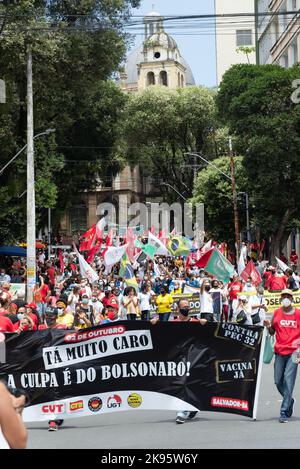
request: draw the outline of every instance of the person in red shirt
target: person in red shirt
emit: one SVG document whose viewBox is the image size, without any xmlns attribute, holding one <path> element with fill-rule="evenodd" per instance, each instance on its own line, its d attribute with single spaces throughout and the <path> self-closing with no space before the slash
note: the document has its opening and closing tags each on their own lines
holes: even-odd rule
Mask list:
<svg viewBox="0 0 300 469">
<path fill-rule="evenodd" d="M 292 267 L 293 270 L 297 270 L 298 260 L 298 256 L 295 250 L 293 250 L 291 251 L 290 260 Z"/>
<path fill-rule="evenodd" d="M 282 291 L 281 296 L 281 307 L 275 310 L 272 321 L 264 320 L 264 324 L 268 329 L 270 335 L 276 334 L 274 371 L 275 383 L 279 392 L 283 398 L 281 405 L 279 423 L 287 423 L 293 412 L 294 400 L 292 396 L 297 374 L 298 364 L 293 361 L 293 353 L 298 349 L 300 342 L 300 309 L 294 308 L 293 303 L 293 292 L 287 289 Z"/>
<path fill-rule="evenodd" d="M 14 332 L 14 326 L 12 322 L 8 317 L 4 316 L 0 316 L 0 332 Z"/>
<path fill-rule="evenodd" d="M 269 290 L 270 292 L 279 291 L 286 289 L 288 277 L 279 273 L 272 271 L 273 272 L 269 282 Z"/>
<path fill-rule="evenodd" d="M 37 310 L 37 306 L 36 303 L 32 302 L 32 303 L 26 305 L 26 315 L 30 317 L 34 324 L 34 326 L 33 330 L 37 330 L 39 323 L 39 318 Z"/>
<path fill-rule="evenodd" d="M 275 267 L 271 266 L 269 266 L 265 271 L 263 275 L 264 281 L 265 281 L 264 286 L 266 290 L 269 290 L 270 284 L 271 279 L 276 270 Z"/>
<path fill-rule="evenodd" d="M 229 321 L 231 321 L 233 317 L 233 313 L 237 306 L 238 300 L 238 299 L 237 295 L 243 291 L 243 285 L 239 280 L 239 279 L 236 273 L 232 277 L 232 281 L 228 283 L 229 303 Z"/>
<path fill-rule="evenodd" d="M 46 271 L 49 278 L 49 282 L 54 288 L 55 282 L 55 270 L 54 266 L 50 263 L 48 269 L 47 267 L 47 271 Z"/>
</svg>

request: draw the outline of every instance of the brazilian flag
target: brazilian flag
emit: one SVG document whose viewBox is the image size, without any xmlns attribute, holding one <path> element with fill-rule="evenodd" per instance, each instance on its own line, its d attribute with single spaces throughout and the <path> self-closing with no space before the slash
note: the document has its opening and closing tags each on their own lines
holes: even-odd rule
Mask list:
<svg viewBox="0 0 300 469">
<path fill-rule="evenodd" d="M 138 286 L 137 281 L 134 274 L 134 270 L 128 258 L 126 253 L 122 258 L 119 272 L 119 276 L 124 280 L 127 286 L 129 286 L 134 287 L 137 292 L 138 292 Z"/>
<path fill-rule="evenodd" d="M 174 236 L 169 239 L 167 246 L 168 249 L 173 256 L 185 256 L 189 255 L 190 251 L 190 243 L 186 242 L 189 241 L 185 238 L 181 236 Z"/>
</svg>

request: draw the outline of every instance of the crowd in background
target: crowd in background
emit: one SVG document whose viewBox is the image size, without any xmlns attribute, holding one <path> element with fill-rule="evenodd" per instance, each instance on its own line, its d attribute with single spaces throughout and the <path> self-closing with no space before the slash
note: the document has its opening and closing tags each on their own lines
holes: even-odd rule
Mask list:
<svg viewBox="0 0 300 469">
<path fill-rule="evenodd" d="M 33 293 L 33 301 L 28 304 L 25 300 L 25 288 L 14 294 L 10 284 L 24 283 L 26 275 L 26 264 L 24 260 L 13 258 L 9 266 L 0 269 L 0 331 L 19 333 L 26 330 L 41 330 L 49 327 L 75 329 L 79 330 L 101 324 L 105 324 L 123 319 L 148 321 L 156 317 L 161 321 L 176 319 L 178 310 L 177 306 L 179 295 L 191 293 L 199 298 L 199 311 L 192 315 L 211 321 L 231 321 L 249 325 L 263 325 L 267 311 L 264 291 L 281 291 L 287 288 L 294 291 L 299 288 L 299 277 L 292 265 L 284 273 L 279 269 L 264 262 L 256 262 L 256 268 L 261 273 L 262 284 L 254 286 L 250 277 L 247 281 L 241 280 L 236 273 L 231 276 L 230 282 L 226 284 L 204 270 L 194 266 L 187 267 L 185 259 L 180 257 L 176 258 L 157 256 L 156 265 L 149 259 L 134 266 L 137 286 L 130 286 L 119 275 L 119 264 L 114 265 L 110 273 L 106 273 L 101 257 L 95 257 L 93 266 L 98 273 L 98 281 L 92 284 L 81 276 L 76 254 L 65 251 L 63 255 L 64 270 L 61 269 L 61 260 L 57 255 L 47 259 L 43 250 L 37 253 L 37 280 Z"/>
</svg>

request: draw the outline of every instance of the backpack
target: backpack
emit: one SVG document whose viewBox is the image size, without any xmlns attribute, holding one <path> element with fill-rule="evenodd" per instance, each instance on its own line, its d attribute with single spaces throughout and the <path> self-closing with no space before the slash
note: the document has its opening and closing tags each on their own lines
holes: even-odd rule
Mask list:
<svg viewBox="0 0 300 469">
<path fill-rule="evenodd" d="M 236 319 L 237 324 L 242 325 L 246 323 L 247 321 L 247 316 L 244 310 L 242 310 L 237 314 Z"/>
</svg>

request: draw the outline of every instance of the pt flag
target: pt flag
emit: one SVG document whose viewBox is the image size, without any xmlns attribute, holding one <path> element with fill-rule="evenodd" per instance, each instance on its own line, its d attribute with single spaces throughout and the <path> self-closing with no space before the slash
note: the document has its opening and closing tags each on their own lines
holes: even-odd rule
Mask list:
<svg viewBox="0 0 300 469">
<path fill-rule="evenodd" d="M 253 260 L 249 261 L 246 267 L 240 275 L 241 278 L 246 282 L 248 279 L 250 277 L 254 286 L 258 286 L 261 284 L 262 280 L 260 273 L 258 271 L 255 266 L 254 262 L 252 261 Z"/>
<path fill-rule="evenodd" d="M 263 328 L 255 326 L 241 326 L 230 323 L 212 323 L 202 326 L 198 323 L 185 323 L 173 322 L 154 325 L 141 321 L 120 321 L 79 331 L 52 329 L 32 332 L 26 331 L 19 334 L 5 334 L 5 359 L 0 365 L 0 378 L 6 381 L 10 387 L 24 388 L 30 394 L 31 404 L 23 412 L 24 421 L 45 421 L 97 415 L 122 411 L 153 409 L 170 410 L 198 410 L 231 413 L 249 417 L 255 416 L 258 393 L 257 385 L 261 371 L 261 356 Z"/>
</svg>

